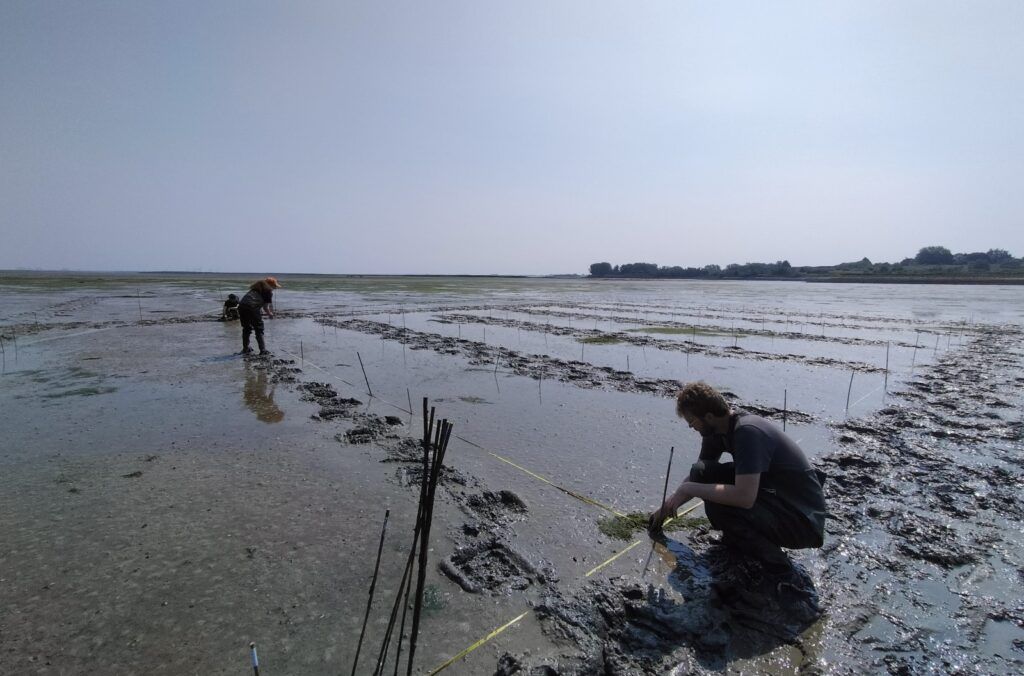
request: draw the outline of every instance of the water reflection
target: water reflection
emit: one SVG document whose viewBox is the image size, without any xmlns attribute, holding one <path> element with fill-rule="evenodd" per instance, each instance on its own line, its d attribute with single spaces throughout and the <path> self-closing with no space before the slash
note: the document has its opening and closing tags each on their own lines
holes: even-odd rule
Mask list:
<svg viewBox="0 0 1024 676">
<path fill-rule="evenodd" d="M 275 403 L 273 398 L 274 392 L 274 385 L 270 382 L 266 371 L 246 368 L 246 379 L 243 391 L 243 399 L 245 404 L 256 416 L 258 420 L 270 424 L 279 422 L 283 419 L 285 414 Z"/>
</svg>

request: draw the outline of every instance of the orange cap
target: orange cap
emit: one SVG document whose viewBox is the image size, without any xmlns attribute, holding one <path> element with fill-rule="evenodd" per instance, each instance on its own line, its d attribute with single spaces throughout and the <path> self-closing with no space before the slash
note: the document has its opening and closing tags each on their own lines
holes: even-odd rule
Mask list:
<svg viewBox="0 0 1024 676">
<path fill-rule="evenodd" d="M 275 288 L 281 288 L 281 285 L 275 277 L 267 277 L 264 281 L 272 287 Z"/>
</svg>

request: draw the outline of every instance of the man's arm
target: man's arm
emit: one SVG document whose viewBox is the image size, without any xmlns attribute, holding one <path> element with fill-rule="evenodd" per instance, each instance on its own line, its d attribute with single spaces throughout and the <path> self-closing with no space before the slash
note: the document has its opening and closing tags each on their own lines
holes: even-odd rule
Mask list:
<svg viewBox="0 0 1024 676">
<path fill-rule="evenodd" d="M 746 509 L 751 508 L 756 500 L 760 481 L 760 473 L 736 475 L 734 484 L 708 484 L 686 481 L 666 500 L 660 508 L 651 514 L 648 525 L 649 532 L 659 533 L 665 520 L 674 516 L 681 505 L 693 498 L 699 498 L 706 501 Z"/>
<path fill-rule="evenodd" d="M 756 501 L 760 480 L 760 473 L 752 473 L 750 474 L 738 474 L 735 478 L 735 484 L 704 484 L 693 482 L 684 482 L 673 496 L 673 501 L 679 493 L 687 497 L 674 505 L 675 510 L 689 497 L 697 497 L 709 502 L 746 509 L 751 508 Z"/>
</svg>

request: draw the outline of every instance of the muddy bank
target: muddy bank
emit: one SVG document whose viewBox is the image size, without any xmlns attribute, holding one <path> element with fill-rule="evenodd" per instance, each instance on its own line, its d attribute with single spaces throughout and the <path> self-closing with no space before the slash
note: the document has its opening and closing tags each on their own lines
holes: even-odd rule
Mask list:
<svg viewBox="0 0 1024 676">
<path fill-rule="evenodd" d="M 822 556 L 825 597 L 835 631 L 847 640 L 835 645 L 835 652 L 870 668 L 910 674 L 927 670 L 1002 673 L 1019 670 L 1024 663 L 1024 604 L 1019 585 L 1024 576 L 1024 561 L 1019 526 L 1024 516 L 1020 403 L 1022 361 L 1018 352 L 1021 334 L 995 330 L 981 335 L 961 350 L 946 354 L 932 367 L 918 375 L 897 398 L 905 402 L 888 407 L 871 416 L 837 426 L 841 448 L 821 461 L 829 474 L 828 497 L 832 518 Z"/>
<path fill-rule="evenodd" d="M 329 326 L 380 336 L 384 339 L 403 343 L 410 350 L 431 350 L 439 354 L 467 357 L 473 365 L 531 378 L 538 381 L 554 380 L 587 389 L 602 388 L 632 393 L 648 393 L 664 397 L 674 397 L 683 384 L 679 380 L 640 378 L 630 372 L 574 360 L 564 360 L 544 355 L 525 354 L 508 348 L 492 346 L 485 343 L 410 330 L 384 323 L 358 319 L 339 320 L 318 316 L 315 320 Z M 734 393 L 722 392 L 740 407 L 768 418 L 783 419 L 783 409 L 738 400 Z M 785 415 L 790 422 L 807 423 L 815 421 L 815 417 L 808 413 L 789 409 Z"/>
</svg>

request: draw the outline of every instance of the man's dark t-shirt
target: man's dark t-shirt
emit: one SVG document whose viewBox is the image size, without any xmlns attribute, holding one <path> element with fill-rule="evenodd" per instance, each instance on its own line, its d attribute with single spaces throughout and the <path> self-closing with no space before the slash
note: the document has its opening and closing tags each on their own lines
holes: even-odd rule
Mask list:
<svg viewBox="0 0 1024 676">
<path fill-rule="evenodd" d="M 758 416 L 740 411 L 731 416 L 729 430 L 725 435 L 711 434 L 703 437 L 700 459 L 706 463 L 718 462 L 723 453 L 730 453 L 734 459 L 735 475 L 761 473 L 759 490 L 773 493 L 808 521 L 816 533 L 823 538 L 826 509 L 821 483 L 824 476 L 812 468 L 800 447 L 775 425 Z"/>
</svg>

